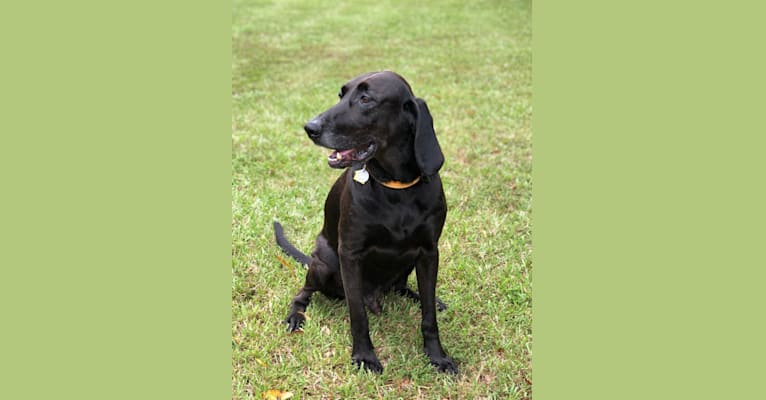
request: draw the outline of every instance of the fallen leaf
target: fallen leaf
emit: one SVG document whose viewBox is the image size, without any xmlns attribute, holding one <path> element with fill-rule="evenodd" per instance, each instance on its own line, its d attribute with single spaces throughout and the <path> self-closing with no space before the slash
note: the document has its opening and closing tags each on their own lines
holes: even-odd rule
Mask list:
<svg viewBox="0 0 766 400">
<path fill-rule="evenodd" d="M 285 400 L 289 399 L 293 397 L 293 393 L 289 392 L 285 392 L 278 390 L 273 389 L 265 392 L 261 393 L 262 400 Z"/>
<path fill-rule="evenodd" d="M 296 277 L 295 271 L 291 264 L 279 255 L 276 255 L 277 260 L 290 271 L 294 278 Z"/>
<path fill-rule="evenodd" d="M 404 390 L 408 389 L 411 385 L 411 381 L 408 379 L 405 378 L 403 379 L 397 383 L 399 390 Z"/>
<path fill-rule="evenodd" d="M 258 358 L 255 358 L 255 362 L 259 365 L 263 367 L 266 367 L 267 365 L 264 361 Z"/>
</svg>

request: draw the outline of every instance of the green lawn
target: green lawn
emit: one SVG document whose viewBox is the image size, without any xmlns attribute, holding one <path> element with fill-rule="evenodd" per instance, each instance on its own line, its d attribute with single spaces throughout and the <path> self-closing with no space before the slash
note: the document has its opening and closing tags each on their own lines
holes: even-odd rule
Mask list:
<svg viewBox="0 0 766 400">
<path fill-rule="evenodd" d="M 532 393 L 531 270 L 531 2 L 499 1 L 278 1 L 234 0 L 232 36 L 232 398 L 257 398 L 268 389 L 290 391 L 298 398 L 350 399 L 355 398 L 429 399 L 530 398 Z M 450 307 L 438 315 L 442 344 L 458 363 L 461 373 L 455 377 L 436 372 L 422 352 L 419 305 L 393 295 L 386 298 L 382 315 L 370 315 L 371 337 L 386 371 L 380 376 L 352 368 L 348 317 L 345 305 L 316 294 L 306 313 L 309 318 L 302 334 L 286 334 L 283 322 L 291 299 L 302 285 L 305 271 L 291 259 L 287 268 L 276 257 L 282 255 L 273 239 L 271 220 L 278 218 L 297 247 L 308 253 L 321 226 L 323 200 L 339 172 L 326 166 L 327 151 L 312 144 L 302 129 L 303 123 L 336 102 L 339 86 L 360 73 L 385 69 L 396 71 L 408 80 L 416 95 L 427 100 L 446 161 L 441 173 L 450 210 L 440 243 L 441 261 L 437 293 Z"/>
</svg>

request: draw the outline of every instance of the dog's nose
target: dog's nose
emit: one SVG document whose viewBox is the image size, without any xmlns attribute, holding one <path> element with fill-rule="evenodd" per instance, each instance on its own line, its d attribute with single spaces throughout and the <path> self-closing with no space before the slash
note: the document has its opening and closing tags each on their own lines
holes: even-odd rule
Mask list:
<svg viewBox="0 0 766 400">
<path fill-rule="evenodd" d="M 305 124 L 304 129 L 310 138 L 315 139 L 316 139 L 320 136 L 321 132 L 321 125 L 317 119 L 315 119 L 310 121 Z"/>
</svg>

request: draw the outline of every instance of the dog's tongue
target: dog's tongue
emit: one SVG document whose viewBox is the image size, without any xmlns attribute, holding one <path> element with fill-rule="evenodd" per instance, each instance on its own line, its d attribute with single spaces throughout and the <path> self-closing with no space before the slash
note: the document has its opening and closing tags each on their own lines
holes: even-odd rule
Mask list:
<svg viewBox="0 0 766 400">
<path fill-rule="evenodd" d="M 350 150 L 340 151 L 334 151 L 330 154 L 329 159 L 333 161 L 338 162 L 344 161 L 353 160 L 353 154 L 355 151 L 355 149 L 348 149 Z"/>
</svg>

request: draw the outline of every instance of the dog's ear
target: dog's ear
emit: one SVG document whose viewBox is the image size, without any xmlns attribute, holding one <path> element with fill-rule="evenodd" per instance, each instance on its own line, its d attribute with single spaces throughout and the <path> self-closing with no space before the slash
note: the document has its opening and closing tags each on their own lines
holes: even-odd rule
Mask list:
<svg viewBox="0 0 766 400">
<path fill-rule="evenodd" d="M 414 151 L 417 164 L 423 176 L 427 177 L 435 175 L 443 165 L 444 157 L 437 140 L 433 126 L 433 120 L 425 101 L 419 98 L 415 98 L 413 102 L 409 102 L 404 107 L 415 116 L 415 124 Z"/>
</svg>

